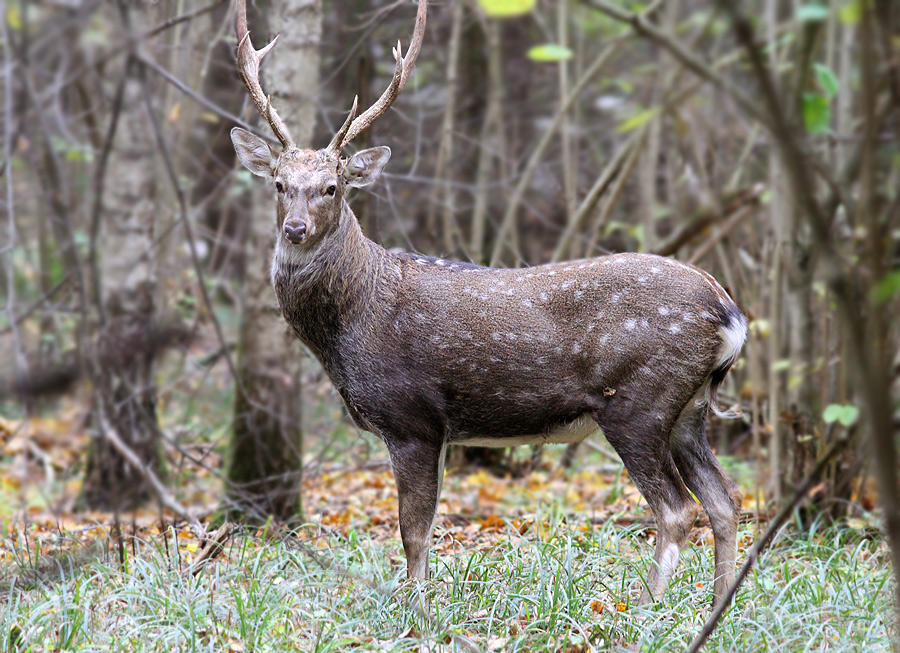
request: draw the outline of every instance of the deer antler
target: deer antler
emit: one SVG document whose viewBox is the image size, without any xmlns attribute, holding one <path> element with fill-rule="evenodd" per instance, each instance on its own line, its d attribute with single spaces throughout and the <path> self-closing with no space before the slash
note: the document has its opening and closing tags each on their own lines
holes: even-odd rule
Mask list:
<svg viewBox="0 0 900 653">
<path fill-rule="evenodd" d="M 391 83 L 378 100 L 362 114 L 354 118 L 357 106 L 355 98 L 350 114 L 327 148 L 338 153 L 358 135 L 369 126 L 388 109 L 405 86 L 420 50 L 424 36 L 427 8 L 427 0 L 419 0 L 413 36 L 406 56 L 402 58 L 402 49 L 399 40 L 393 52 L 396 63 L 395 72 Z"/>
<path fill-rule="evenodd" d="M 277 36 L 267 45 L 259 50 L 255 50 L 250 39 L 247 21 L 246 0 L 237 0 L 236 32 L 239 43 L 237 55 L 237 62 L 239 73 L 253 101 L 261 115 L 267 120 L 277 137 L 285 149 L 293 147 L 294 143 L 284 123 L 272 106 L 270 98 L 263 92 L 259 79 L 259 69 L 263 58 L 274 46 L 277 40 Z"/>
</svg>

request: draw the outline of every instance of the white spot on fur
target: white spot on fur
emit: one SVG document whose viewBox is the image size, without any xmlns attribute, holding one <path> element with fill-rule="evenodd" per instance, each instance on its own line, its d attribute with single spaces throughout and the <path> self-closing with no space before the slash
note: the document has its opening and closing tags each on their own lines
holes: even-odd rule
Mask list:
<svg viewBox="0 0 900 653">
<path fill-rule="evenodd" d="M 609 341 L 611 336 L 607 333 L 602 336 L 599 340 L 600 344 L 607 344 Z"/>
<path fill-rule="evenodd" d="M 506 338 L 510 341 L 516 341 L 518 337 L 515 333 L 510 332 L 506 334 Z"/>
<path fill-rule="evenodd" d="M 547 272 L 548 276 L 554 276 L 558 273 L 554 270 L 550 270 L 552 271 Z"/>
<path fill-rule="evenodd" d="M 672 323 L 674 324 L 669 325 L 668 330 L 669 331 L 674 334 L 677 334 L 681 332 L 681 328 L 680 324 L 676 323 Z"/>
<path fill-rule="evenodd" d="M 694 323 L 696 320 L 694 314 L 688 312 L 684 312 L 682 316 L 683 321 L 690 323 Z"/>
<path fill-rule="evenodd" d="M 648 279 L 644 276 L 639 276 L 637 280 L 640 284 L 645 284 L 647 280 Z"/>
<path fill-rule="evenodd" d="M 435 262 L 435 264 L 439 266 L 443 266 L 446 265 L 446 261 L 445 261 L 442 259 L 437 259 Z"/>
<path fill-rule="evenodd" d="M 427 260 L 423 259 L 419 258 L 421 259 L 416 259 L 416 263 L 420 265 L 425 265 L 427 262 Z"/>
<path fill-rule="evenodd" d="M 653 274 L 660 274 L 661 272 L 660 268 L 655 266 L 654 266 L 650 268 L 650 272 Z"/>
<path fill-rule="evenodd" d="M 562 284 L 562 289 L 567 289 L 574 285 L 576 283 L 574 280 L 570 280 L 565 282 Z"/>
<path fill-rule="evenodd" d="M 503 335 L 498 332 L 493 332 L 490 336 L 494 339 L 492 340 L 498 341 L 502 340 L 502 336 Z"/>
<path fill-rule="evenodd" d="M 541 301 L 542 301 L 546 302 L 548 299 L 549 298 L 548 293 L 544 292 L 541 292 L 539 298 L 540 296 Z"/>
<path fill-rule="evenodd" d="M 581 299 L 584 295 L 584 291 L 578 290 L 574 292 L 574 299 L 577 301 Z"/>
<path fill-rule="evenodd" d="M 614 293 L 610 298 L 610 302 L 613 303 L 618 303 L 621 297 L 620 293 Z"/>
<path fill-rule="evenodd" d="M 624 324 L 624 328 L 629 331 L 630 331 L 634 330 L 638 322 L 634 319 L 630 318 L 625 320 Z"/>
<path fill-rule="evenodd" d="M 527 308 L 529 308 L 533 307 L 533 302 L 529 299 L 524 299 L 521 304 Z"/>
<path fill-rule="evenodd" d="M 582 351 L 582 347 L 581 343 L 577 342 L 575 344 L 574 342 L 572 349 L 572 353 L 577 355 L 578 354 Z"/>
<path fill-rule="evenodd" d="M 659 314 L 665 316 L 670 314 L 670 310 L 668 307 L 664 306 L 660 306 L 657 310 Z"/>
</svg>

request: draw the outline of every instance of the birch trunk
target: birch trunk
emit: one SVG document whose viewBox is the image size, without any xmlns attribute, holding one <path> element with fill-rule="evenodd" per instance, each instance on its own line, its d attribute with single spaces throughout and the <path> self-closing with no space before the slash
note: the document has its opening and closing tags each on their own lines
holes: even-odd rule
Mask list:
<svg viewBox="0 0 900 653">
<path fill-rule="evenodd" d="M 228 510 L 255 520 L 271 516 L 283 521 L 292 521 L 302 514 L 301 492 L 302 462 L 300 345 L 291 334 L 279 311 L 269 277 L 270 264 L 275 236 L 275 207 L 271 187 L 258 187 L 251 202 L 249 235 L 246 245 L 246 272 L 242 322 L 239 335 L 238 374 L 229 470 Z M 319 52 L 322 10 L 320 0 L 274 0 L 266 13 L 270 19 L 269 35 L 280 34 L 278 45 L 266 58 L 264 87 L 284 118 L 290 132 L 299 146 L 310 146 L 315 116 L 314 94 L 318 86 Z M 256 48 L 267 42 L 263 30 L 250 26 Z"/>
</svg>

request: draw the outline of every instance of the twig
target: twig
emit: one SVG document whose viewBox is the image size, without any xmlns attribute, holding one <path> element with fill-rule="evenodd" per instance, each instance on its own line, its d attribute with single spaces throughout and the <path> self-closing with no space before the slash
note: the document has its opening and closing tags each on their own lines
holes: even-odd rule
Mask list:
<svg viewBox="0 0 900 653">
<path fill-rule="evenodd" d="M 710 250 L 724 238 L 742 222 L 748 217 L 754 214 L 756 206 L 755 203 L 743 207 L 739 209 L 711 236 L 700 246 L 688 260 L 688 263 L 694 265 L 708 254 Z"/>
<path fill-rule="evenodd" d="M 690 221 L 686 223 L 656 248 L 653 253 L 663 256 L 669 256 L 673 254 L 680 248 L 690 242 L 694 237 L 708 226 L 713 223 L 733 215 L 749 205 L 754 207 L 759 204 L 759 199 L 765 187 L 760 185 L 733 194 L 727 204 L 719 210 L 703 210 Z"/>
<path fill-rule="evenodd" d="M 204 273 L 201 265 L 185 196 L 155 114 L 150 91 L 144 77 L 140 77 L 144 101 L 150 121 L 153 133 L 178 203 L 180 221 L 184 229 L 193 267 L 197 278 L 197 285 L 202 299 L 214 328 L 218 340 L 231 375 L 235 382 L 240 386 L 240 379 L 233 359 L 229 352 L 222 328 L 216 315 L 206 286 Z M 143 57 L 137 57 L 136 62 L 154 69 L 158 68 L 155 63 Z"/>
<path fill-rule="evenodd" d="M 795 507 L 806 495 L 809 490 L 834 457 L 848 444 L 846 439 L 834 440 L 813 469 L 797 488 L 792 499 L 774 518 L 766 531 L 755 543 L 747 555 L 747 559 L 726 594 L 713 610 L 700 633 L 692 643 L 687 653 L 697 653 L 715 628 L 725 611 L 731 604 L 738 590 L 761 553 L 791 515 Z"/>
<path fill-rule="evenodd" d="M 269 134 L 261 131 L 256 127 L 247 123 L 239 117 L 222 108 L 204 96 L 192 89 L 183 82 L 153 60 L 138 54 L 138 60 L 145 66 L 170 83 L 183 93 L 214 113 L 233 122 L 237 125 L 275 144 L 280 142 Z"/>
<path fill-rule="evenodd" d="M 557 111 L 549 127 L 547 127 L 540 141 L 532 152 L 510 200 L 496 236 L 495 244 L 490 261 L 491 267 L 498 266 L 505 244 L 505 237 L 512 227 L 519 205 L 527 187 L 530 183 L 542 155 L 552 141 L 556 131 L 562 123 L 569 109 L 580 96 L 581 92 L 588 83 L 617 51 L 623 38 L 619 37 L 607 46 L 578 81 Z"/>
<path fill-rule="evenodd" d="M 704 62 L 690 53 L 688 49 L 671 35 L 655 26 L 645 15 L 630 12 L 603 0 L 585 0 L 587 4 L 617 20 L 630 24 L 635 31 L 649 38 L 666 49 L 687 68 L 702 78 L 725 92 L 748 114 L 774 132 L 767 117 L 755 103 Z"/>
<path fill-rule="evenodd" d="M 183 576 L 191 575 L 196 577 L 204 570 L 208 563 L 217 557 L 224 549 L 224 543 L 233 531 L 233 525 L 229 522 L 225 522 L 220 528 L 210 535 L 207 536 L 203 545 L 196 559 L 187 567 L 182 572 Z"/>
<path fill-rule="evenodd" d="M 198 519 L 185 507 L 176 500 L 167 490 L 156 474 L 143 463 L 137 455 L 120 437 L 117 432 L 103 415 L 101 415 L 102 428 L 101 429 L 103 437 L 122 455 L 136 472 L 142 476 L 152 487 L 162 505 L 186 520 L 196 532 L 205 532 Z"/>
</svg>

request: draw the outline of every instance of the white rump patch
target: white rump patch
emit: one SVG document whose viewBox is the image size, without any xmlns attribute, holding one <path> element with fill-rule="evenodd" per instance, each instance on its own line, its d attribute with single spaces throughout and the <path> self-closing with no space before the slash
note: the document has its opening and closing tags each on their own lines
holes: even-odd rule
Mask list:
<svg viewBox="0 0 900 653">
<path fill-rule="evenodd" d="M 747 330 L 746 320 L 742 316 L 736 320 L 733 315 L 731 322 L 728 326 L 722 326 L 717 330 L 723 342 L 717 361 L 717 367 L 725 365 L 727 363 L 736 359 L 745 341 Z"/>
</svg>

